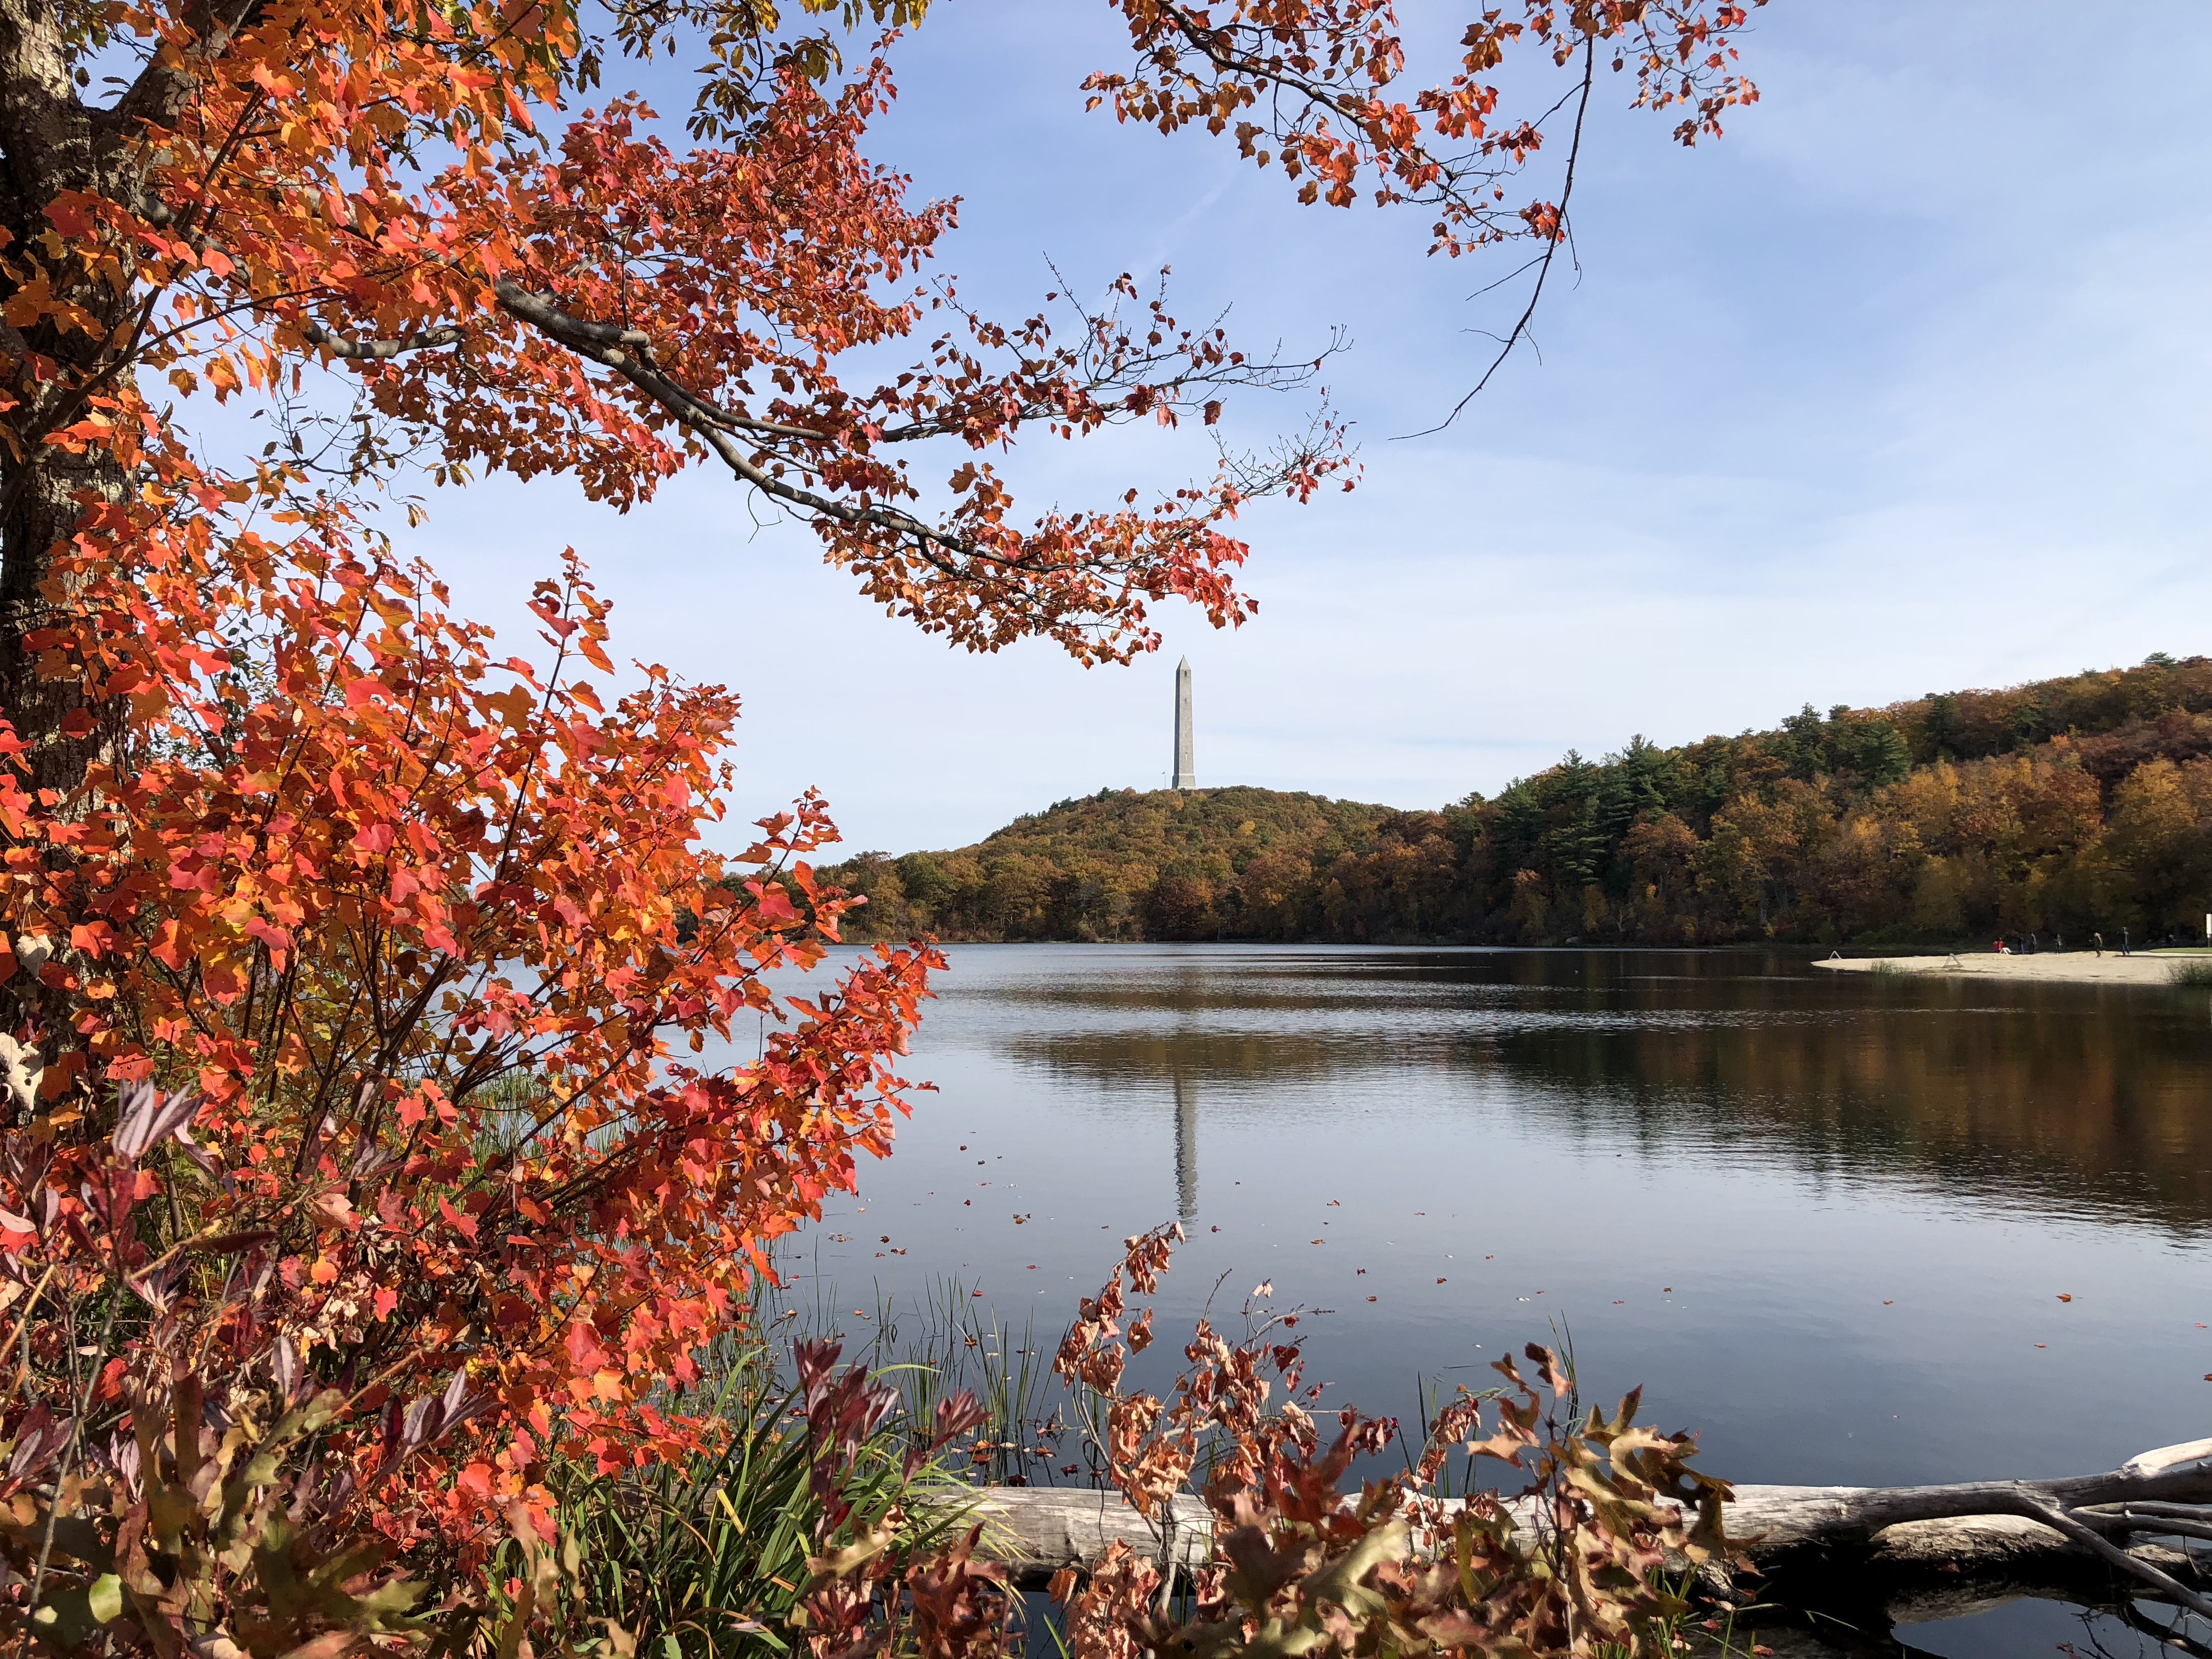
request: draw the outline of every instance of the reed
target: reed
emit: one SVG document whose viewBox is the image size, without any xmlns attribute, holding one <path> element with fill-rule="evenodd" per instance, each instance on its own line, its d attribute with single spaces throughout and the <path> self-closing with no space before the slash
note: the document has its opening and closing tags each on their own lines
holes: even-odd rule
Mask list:
<svg viewBox="0 0 2212 1659">
<path fill-rule="evenodd" d="M 1083 1450 L 1067 1446 L 1068 1422 L 1064 1408 L 1046 1409 L 1047 1401 L 1060 1391 L 1051 1373 L 1052 1340 L 1041 1348 L 1032 1313 L 1018 1333 L 956 1277 L 933 1279 L 908 1313 L 889 1300 L 879 1301 L 876 1354 L 886 1380 L 901 1388 L 905 1420 L 918 1425 L 932 1421 L 939 1401 L 965 1390 L 976 1396 L 987 1415 L 968 1447 L 971 1477 L 988 1485 L 1047 1484 L 1085 1472 Z"/>
<path fill-rule="evenodd" d="M 690 1408 L 720 1418 L 728 1431 L 716 1449 L 676 1462 L 608 1475 L 574 1459 L 557 1465 L 548 1478 L 569 1570 L 563 1592 L 576 1622 L 612 1620 L 635 1638 L 638 1653 L 656 1659 L 758 1659 L 793 1652 L 792 1615 L 810 1578 L 810 1560 L 820 1547 L 823 1504 L 812 1484 L 817 1455 L 783 1351 L 750 1337 L 731 1340 L 717 1356 L 719 1373 L 703 1405 L 695 1395 Z M 962 1480 L 940 1457 L 908 1471 L 912 1436 L 901 1412 L 892 1412 L 839 1469 L 836 1494 L 854 1509 L 839 1534 L 862 1535 L 897 1510 L 900 1548 L 927 1554 L 964 1529 Z"/>
</svg>

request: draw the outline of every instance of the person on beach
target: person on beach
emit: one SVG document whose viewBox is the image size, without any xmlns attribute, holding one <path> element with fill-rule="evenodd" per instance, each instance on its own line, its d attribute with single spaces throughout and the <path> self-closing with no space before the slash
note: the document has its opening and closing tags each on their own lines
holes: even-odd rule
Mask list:
<svg viewBox="0 0 2212 1659">
<path fill-rule="evenodd" d="M 2101 933 L 2093 933 L 2093 938 L 2096 957 L 2101 958 L 2104 953 L 2104 941 Z"/>
</svg>

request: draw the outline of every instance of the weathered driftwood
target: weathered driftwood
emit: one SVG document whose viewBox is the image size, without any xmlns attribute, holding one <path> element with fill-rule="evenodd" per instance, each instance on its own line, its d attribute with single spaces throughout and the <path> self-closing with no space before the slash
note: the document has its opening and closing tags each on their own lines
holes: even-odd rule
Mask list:
<svg viewBox="0 0 2212 1659">
<path fill-rule="evenodd" d="M 2212 1537 L 2212 1439 L 2148 1452 L 2106 1474 L 2060 1480 L 1879 1488 L 1741 1486 L 1724 1511 L 1725 1527 L 1739 1556 L 1764 1572 L 1803 1571 L 1830 1565 L 1906 1580 L 1938 1573 L 2032 1579 L 2039 1572 L 2099 1562 L 2142 1578 L 2167 1599 L 2212 1617 L 2185 1556 L 2129 1540 L 2156 1537 Z M 1060 1567 L 1089 1567 L 1119 1538 L 1152 1559 L 1171 1559 L 1185 1568 L 1204 1562 L 1211 1550 L 1210 1518 L 1196 1499 L 1178 1498 L 1166 1539 L 1110 1491 L 994 1487 L 981 1493 L 975 1516 L 986 1523 L 995 1549 L 1025 1583 L 1041 1583 Z"/>
<path fill-rule="evenodd" d="M 2081 1511 L 2095 1516 L 2117 1505 L 2192 1508 L 2212 1503 L 2212 1439 L 2146 1452 L 2108 1474 L 2047 1480 L 2015 1480 L 1901 1487 L 1830 1487 L 1741 1486 L 1726 1510 L 1728 1532 L 1751 1547 L 1754 1559 L 1796 1548 L 1868 1543 L 1881 1534 L 1917 1524 L 1997 1517 L 2049 1523 Z M 2159 1532 L 2148 1515 L 2125 1531 Z M 1924 1550 L 1898 1539 L 1892 1547 Z"/>
<path fill-rule="evenodd" d="M 1181 1496 L 1173 1500 L 1170 1535 L 1143 1519 L 1113 1490 L 994 1487 L 985 1488 L 969 1518 L 984 1523 L 990 1553 L 1011 1568 L 1018 1583 L 1035 1588 L 1063 1567 L 1088 1568 L 1103 1558 L 1115 1541 L 1123 1541 L 1149 1560 L 1171 1559 L 1184 1571 L 1206 1565 L 1212 1554 L 1212 1516 L 1197 1498 Z"/>
</svg>

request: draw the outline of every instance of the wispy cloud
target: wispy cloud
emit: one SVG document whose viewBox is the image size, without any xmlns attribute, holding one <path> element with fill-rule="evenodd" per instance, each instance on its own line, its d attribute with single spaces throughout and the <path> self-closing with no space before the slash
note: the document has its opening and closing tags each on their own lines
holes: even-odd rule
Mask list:
<svg viewBox="0 0 2212 1659">
<path fill-rule="evenodd" d="M 1171 262 L 1188 313 L 1231 301 L 1249 337 L 1317 341 L 1342 322 L 1359 342 L 1331 380 L 1366 438 L 1364 487 L 1309 511 L 1255 511 L 1256 624 L 1222 636 L 1176 616 L 1164 661 L 1085 674 L 1040 648 L 963 659 L 870 611 L 791 526 L 757 532 L 729 484 L 701 476 L 627 520 L 581 509 L 565 486 L 495 484 L 438 507 L 433 555 L 474 606 L 516 617 L 529 578 L 572 540 L 597 564 L 628 651 L 744 691 L 744 805 L 763 810 L 808 783 L 824 787 L 860 844 L 899 848 L 969 841 L 1018 811 L 1106 784 L 1154 785 L 1166 758 L 1172 661 L 1188 649 L 1199 672 L 1201 775 L 1425 805 L 1499 784 L 1572 746 L 1599 754 L 1638 731 L 1668 742 L 1770 721 L 1803 702 L 1860 703 L 2212 647 L 2212 508 L 2204 489 L 2212 322 L 2202 296 L 2212 247 L 2212 137 L 2201 118 L 2212 24 L 2195 5 L 2145 3 L 2100 33 L 2051 0 L 1905 9 L 1778 3 L 1763 15 L 1752 62 L 1766 94 L 1718 143 L 1685 155 L 1647 116 L 1609 114 L 1578 203 L 1582 278 L 1544 316 L 1544 362 L 1518 361 L 1457 427 L 1413 444 L 1382 440 L 1429 425 L 1468 383 L 1483 308 L 1464 296 L 1497 270 L 1425 259 L 1415 221 L 1303 210 L 1221 149 L 1086 118 L 1075 82 L 1121 49 L 1101 7 L 974 0 L 936 13 L 902 52 L 903 99 L 875 148 L 927 192 L 966 198 L 947 256 L 969 299 L 1023 314 L 1048 283 L 1042 249 L 1085 291 L 1119 272 Z M 1204 447 L 1130 433 L 1098 446 L 1049 446 L 1006 464 L 1042 499 L 1077 500 L 1205 467 Z M 1253 436 L 1294 411 L 1253 406 L 1235 418 Z"/>
</svg>

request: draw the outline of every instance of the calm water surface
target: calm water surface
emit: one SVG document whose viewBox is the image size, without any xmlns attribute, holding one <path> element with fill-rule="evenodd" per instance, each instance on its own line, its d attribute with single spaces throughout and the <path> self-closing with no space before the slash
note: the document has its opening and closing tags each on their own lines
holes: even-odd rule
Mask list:
<svg viewBox="0 0 2212 1659">
<path fill-rule="evenodd" d="M 1260 1281 L 1314 1309 L 1309 1372 L 1366 1410 L 1413 1416 L 1419 1377 L 1482 1385 L 1490 1358 L 1570 1330 L 1588 1391 L 1603 1397 L 1639 1382 L 1661 1426 L 1698 1431 L 1709 1468 L 1746 1482 L 1893 1483 L 2086 1472 L 2211 1431 L 2212 995 L 2161 988 L 2012 987 L 1821 975 L 1800 960 L 1733 954 L 1137 946 L 954 948 L 908 1069 L 933 1081 L 897 1148 L 801 1245 L 799 1268 L 823 1303 L 866 1312 L 951 1273 L 1048 1346 L 1131 1231 L 1180 1216 L 1193 1233 L 1167 1284 L 1163 1331 L 1187 1323 L 1215 1290 L 1231 1310 Z M 1944 1653 L 2054 1650 L 1978 1646 L 1972 1635 L 1935 1644 Z"/>
</svg>

